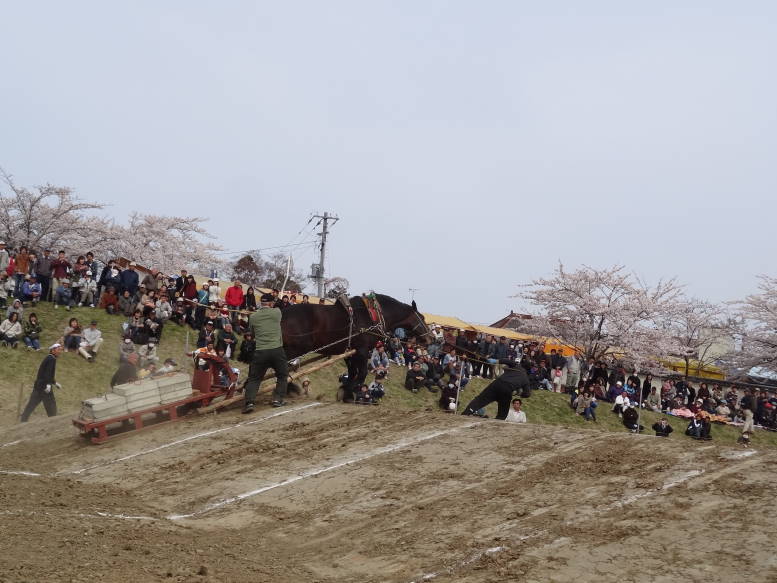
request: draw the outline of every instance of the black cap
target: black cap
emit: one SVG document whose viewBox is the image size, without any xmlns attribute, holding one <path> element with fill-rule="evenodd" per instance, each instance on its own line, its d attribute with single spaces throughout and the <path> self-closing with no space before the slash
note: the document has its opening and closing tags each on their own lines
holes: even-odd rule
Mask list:
<svg viewBox="0 0 777 583">
<path fill-rule="evenodd" d="M 275 297 L 271 294 L 267 293 L 263 293 L 260 298 L 260 302 L 273 302 L 275 301 Z"/>
</svg>

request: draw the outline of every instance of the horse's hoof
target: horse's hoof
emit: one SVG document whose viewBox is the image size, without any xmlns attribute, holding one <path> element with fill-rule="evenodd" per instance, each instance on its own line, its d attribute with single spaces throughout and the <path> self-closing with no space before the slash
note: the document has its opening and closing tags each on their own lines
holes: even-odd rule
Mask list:
<svg viewBox="0 0 777 583">
<path fill-rule="evenodd" d="M 340 402 L 344 401 L 344 397 L 345 393 L 344 389 L 341 387 L 337 390 L 336 399 L 339 403 Z"/>
</svg>

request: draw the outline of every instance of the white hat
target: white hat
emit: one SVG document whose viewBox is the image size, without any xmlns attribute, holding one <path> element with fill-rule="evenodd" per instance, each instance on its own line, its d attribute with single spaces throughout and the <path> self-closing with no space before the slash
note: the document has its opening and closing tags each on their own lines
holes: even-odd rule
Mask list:
<svg viewBox="0 0 777 583">
<path fill-rule="evenodd" d="M 132 260 L 129 264 L 130 267 L 132 267 L 136 266 L 136 263 L 133 261 Z"/>
<path fill-rule="evenodd" d="M 86 273 L 86 275 L 90 276 L 92 275 L 92 271 L 91 270 L 87 270 Z"/>
<path fill-rule="evenodd" d="M 63 346 L 59 343 L 55 343 L 49 347 L 49 351 L 54 350 L 58 348 L 60 348 Z"/>
<path fill-rule="evenodd" d="M 129 338 L 127 338 L 123 341 L 128 344 L 132 342 L 133 341 Z"/>
</svg>

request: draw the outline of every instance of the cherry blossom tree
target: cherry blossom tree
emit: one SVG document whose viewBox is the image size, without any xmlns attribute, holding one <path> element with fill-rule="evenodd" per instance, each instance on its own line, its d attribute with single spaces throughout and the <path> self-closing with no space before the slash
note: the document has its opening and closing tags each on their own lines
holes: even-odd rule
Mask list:
<svg viewBox="0 0 777 583">
<path fill-rule="evenodd" d="M 103 210 L 104 204 L 78 199 L 71 188 L 47 185 L 28 188 L 16 185 L 11 175 L 0 168 L 0 179 L 4 187 L 0 192 L 0 237 L 8 243 L 15 246 L 25 245 L 34 249 L 68 247 L 72 246 L 81 249 L 97 248 L 113 237 L 113 225 L 109 220 L 89 214 L 92 211 Z"/>
<path fill-rule="evenodd" d="M 732 319 L 722 305 L 695 298 L 682 298 L 668 315 L 665 320 L 664 332 L 675 342 L 669 356 L 677 356 L 685 362 L 685 376 L 690 375 L 692 360 L 696 372 L 716 362 L 731 348 L 734 331 Z"/>
<path fill-rule="evenodd" d="M 743 301 L 736 303 L 739 322 L 736 332 L 741 342 L 741 349 L 730 351 L 725 360 L 730 366 L 747 371 L 753 368 L 760 368 L 762 373 L 777 374 L 777 278 L 763 275 L 759 277 L 759 292 L 748 296 Z"/>
<path fill-rule="evenodd" d="M 674 311 L 682 290 L 674 279 L 660 282 L 654 286 L 649 286 L 627 271 L 624 266 L 617 265 L 601 269 L 585 266 L 573 271 L 566 271 L 560 263 L 552 277 L 538 279 L 525 286 L 526 290 L 517 295 L 536 307 L 537 311 L 529 321 L 534 333 L 555 338 L 579 350 L 584 358 L 621 360 L 637 368 L 656 370 L 659 359 L 669 354 L 672 348 L 672 341 L 660 328 L 660 321 Z"/>
<path fill-rule="evenodd" d="M 150 215 L 134 213 L 129 216 L 127 225 L 112 224 L 112 236 L 99 250 L 105 259 L 122 256 L 135 261 L 145 267 L 154 268 L 166 273 L 172 273 L 184 268 L 197 273 L 206 273 L 225 266 L 225 261 L 217 255 L 223 248 L 213 242 L 214 237 L 203 227 L 205 218 Z"/>
<path fill-rule="evenodd" d="M 170 273 L 184 268 L 197 272 L 206 272 L 223 267 L 224 261 L 217 255 L 221 248 L 213 242 L 213 236 L 204 229 L 204 218 L 162 216 L 133 213 L 124 224 L 93 213 L 104 209 L 106 205 L 79 199 L 70 188 L 50 185 L 28 188 L 16 185 L 9 174 L 0 169 L 0 208 L 0 238 L 15 246 L 25 245 L 36 250 L 47 248 L 54 250 L 63 249 L 71 256 L 92 251 L 98 260 L 105 261 L 120 255 L 147 267 Z"/>
</svg>

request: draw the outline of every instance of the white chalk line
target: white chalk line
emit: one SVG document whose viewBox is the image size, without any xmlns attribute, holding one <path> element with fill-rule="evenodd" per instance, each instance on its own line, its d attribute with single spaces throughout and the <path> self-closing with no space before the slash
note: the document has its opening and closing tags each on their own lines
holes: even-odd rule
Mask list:
<svg viewBox="0 0 777 583">
<path fill-rule="evenodd" d="M 0 470 L 0 474 L 5 475 L 14 475 L 32 477 L 39 477 L 43 475 L 39 473 L 26 471 L 16 470 Z"/>
<path fill-rule="evenodd" d="M 166 517 L 171 520 L 177 520 L 195 517 L 219 508 L 263 493 L 281 487 L 289 485 L 307 478 L 316 476 L 381 455 L 393 452 L 406 447 L 444 435 L 456 432 L 480 424 L 475 422 L 469 424 L 450 429 L 442 430 L 397 442 L 397 443 L 379 448 L 338 463 L 306 471 L 296 476 L 290 477 L 275 483 L 216 502 L 207 505 L 201 509 L 187 514 L 176 514 Z"/>
<path fill-rule="evenodd" d="M 197 439 L 232 430 L 237 428 L 254 424 L 287 414 L 300 411 L 309 408 L 321 405 L 321 403 L 316 402 L 293 408 L 286 409 L 269 415 L 248 421 L 238 423 L 234 425 L 196 434 L 156 447 L 131 454 L 118 458 L 76 470 L 59 471 L 54 475 L 73 474 L 79 474 L 96 469 L 159 451 L 167 448 L 176 446 Z"/>
<path fill-rule="evenodd" d="M 617 501 L 598 509 L 597 512 L 612 510 L 632 503 L 640 499 L 651 496 L 674 487 L 683 483 L 694 477 L 703 474 L 704 470 L 691 470 L 679 476 L 670 482 L 665 483 L 662 487 L 632 496 L 626 499 Z M 512 547 L 504 546 L 499 546 L 490 548 L 475 554 L 469 558 L 453 566 L 438 572 L 432 572 L 422 575 L 420 579 L 411 581 L 410 583 L 417 583 L 420 581 L 426 581 L 434 579 L 441 575 L 448 575 L 486 556 L 499 553 L 510 549 Z M 533 534 L 521 536 L 517 538 L 517 542 L 522 542 L 529 539 L 538 537 L 548 533 L 548 531 L 539 531 Z M 588 517 L 584 517 L 577 520 L 569 521 L 565 524 L 570 524 L 580 520 L 588 519 Z"/>
<path fill-rule="evenodd" d="M 137 520 L 158 521 L 158 518 L 138 515 L 117 514 L 97 511 L 93 513 L 80 513 L 70 512 L 65 514 L 82 518 L 111 518 Z M 24 511 L 2 510 L 0 515 L 19 516 L 35 516 L 39 515 L 54 516 L 61 516 L 61 514 L 44 511 Z"/>
<path fill-rule="evenodd" d="M 2 444 L 1 446 L 0 444 L 0 448 L 3 448 L 15 445 L 25 440 L 21 439 L 17 439 L 17 440 Z"/>
<path fill-rule="evenodd" d="M 89 466 L 75 470 L 62 470 L 49 474 L 45 474 L 28 471 L 6 470 L 0 470 L 0 474 L 11 475 L 17 475 L 31 477 L 55 477 L 65 475 L 77 475 L 89 471 L 101 468 L 178 445 L 197 439 L 265 421 L 277 417 L 309 408 L 321 405 L 321 403 L 316 402 L 296 407 L 282 410 L 266 416 L 239 423 L 226 427 L 196 434 L 159 446 Z"/>
</svg>

